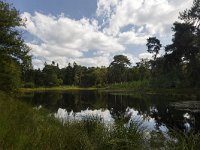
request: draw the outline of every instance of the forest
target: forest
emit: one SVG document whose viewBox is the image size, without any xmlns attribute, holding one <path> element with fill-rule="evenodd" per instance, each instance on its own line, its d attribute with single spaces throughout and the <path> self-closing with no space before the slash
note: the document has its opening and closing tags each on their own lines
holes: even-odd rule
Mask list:
<svg viewBox="0 0 200 150">
<path fill-rule="evenodd" d="M 160 40 L 155 37 L 149 37 L 147 40 L 146 47 L 147 51 L 153 55 L 151 60 L 143 59 L 135 65 L 131 65 L 130 61 L 125 55 L 118 55 L 114 56 L 113 60 L 108 67 L 87 67 L 76 64 L 76 62 L 67 64 L 65 68 L 59 68 L 59 64 L 53 61 L 49 64 L 45 63 L 43 69 L 33 69 L 31 62 L 31 57 L 29 54 L 30 48 L 27 47 L 22 37 L 22 33 L 15 27 L 24 26 L 25 21 L 20 18 L 19 13 L 16 9 L 3 2 L 0 3 L 1 11 L 0 37 L 5 37 L 0 39 L 1 46 L 0 57 L 0 88 L 5 91 L 14 90 L 20 87 L 47 87 L 63 85 L 71 85 L 85 87 L 95 86 L 96 87 L 104 87 L 109 84 L 118 83 L 122 84 L 128 82 L 138 81 L 137 82 L 147 81 L 149 88 L 195 88 L 200 86 L 200 13 L 200 1 L 195 0 L 192 7 L 180 13 L 179 18 L 180 22 L 175 22 L 172 26 L 173 35 L 171 44 L 165 46 L 161 44 Z"/>
</svg>

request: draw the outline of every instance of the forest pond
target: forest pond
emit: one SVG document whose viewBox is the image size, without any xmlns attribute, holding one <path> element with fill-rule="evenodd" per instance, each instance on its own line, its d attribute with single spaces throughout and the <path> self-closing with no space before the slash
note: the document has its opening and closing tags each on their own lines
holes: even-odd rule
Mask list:
<svg viewBox="0 0 200 150">
<path fill-rule="evenodd" d="M 53 113 L 55 117 L 62 119 L 80 119 L 88 115 L 98 116 L 104 119 L 105 123 L 113 123 L 115 119 L 121 117 L 128 118 L 127 122 L 129 120 L 142 121 L 145 126 L 146 127 L 151 130 L 159 130 L 166 133 L 170 129 L 180 129 L 187 132 L 192 131 L 200 131 L 200 99 L 197 97 L 186 97 L 180 95 L 176 96 L 153 94 L 140 94 L 129 91 L 130 92 L 110 92 L 94 90 L 71 90 L 73 91 L 36 92 L 26 93 L 22 96 L 22 100 L 33 105 L 34 109 L 39 109 L 42 107 L 49 110 L 52 115 Z"/>
</svg>

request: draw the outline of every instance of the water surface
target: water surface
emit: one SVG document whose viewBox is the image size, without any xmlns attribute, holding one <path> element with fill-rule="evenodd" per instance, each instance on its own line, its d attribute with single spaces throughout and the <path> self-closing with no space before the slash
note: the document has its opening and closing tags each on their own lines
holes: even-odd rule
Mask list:
<svg viewBox="0 0 200 150">
<path fill-rule="evenodd" d="M 23 96 L 23 100 L 29 103 L 35 107 L 42 107 L 48 109 L 52 113 L 56 114 L 59 117 L 69 117 L 84 116 L 84 114 L 99 114 L 101 118 L 103 113 L 103 117 L 108 117 L 104 119 L 113 121 L 115 119 L 121 117 L 126 117 L 130 120 L 143 120 L 146 125 L 159 130 L 166 130 L 166 128 L 173 129 L 177 129 L 186 130 L 189 124 L 189 128 L 195 131 L 200 131 L 200 100 L 196 97 L 186 97 L 181 95 L 177 96 L 150 94 L 140 94 L 132 92 L 106 92 L 94 90 L 79 90 L 81 91 L 75 90 L 77 91 L 70 91 L 40 92 L 35 92 L 27 93 Z"/>
</svg>

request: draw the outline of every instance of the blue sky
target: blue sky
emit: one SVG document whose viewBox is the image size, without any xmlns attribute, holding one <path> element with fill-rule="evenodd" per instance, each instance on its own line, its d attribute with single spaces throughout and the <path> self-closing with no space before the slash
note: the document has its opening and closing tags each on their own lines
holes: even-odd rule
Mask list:
<svg viewBox="0 0 200 150">
<path fill-rule="evenodd" d="M 33 14 L 36 11 L 46 14 L 52 14 L 57 15 L 61 13 L 65 13 L 68 16 L 75 19 L 79 19 L 85 16 L 86 17 L 93 17 L 95 14 L 97 5 L 97 1 L 95 0 L 7 0 L 7 2 L 11 3 L 21 12 L 29 12 Z"/>
<path fill-rule="evenodd" d="M 31 49 L 30 53 L 33 57 L 33 64 L 35 68 L 42 68 L 45 61 L 48 63 L 55 61 L 59 63 L 61 67 L 65 67 L 70 62 L 76 61 L 79 65 L 94 66 L 108 66 L 114 55 L 121 54 L 127 55 L 130 60 L 134 64 L 142 58 L 151 58 L 151 55 L 146 52 L 146 39 L 151 36 L 155 36 L 159 38 L 164 45 L 170 43 L 173 34 L 171 30 L 172 24 L 179 19 L 177 19 L 180 11 L 182 11 L 191 6 L 193 0 L 111 0 L 33 0 L 7 0 L 7 2 L 12 3 L 20 12 L 22 18 L 27 20 L 26 25 L 24 37 L 27 44 Z"/>
</svg>

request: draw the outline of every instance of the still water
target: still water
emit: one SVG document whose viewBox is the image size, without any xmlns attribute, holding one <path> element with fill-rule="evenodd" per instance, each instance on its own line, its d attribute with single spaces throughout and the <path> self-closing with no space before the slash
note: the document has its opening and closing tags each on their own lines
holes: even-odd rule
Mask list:
<svg viewBox="0 0 200 150">
<path fill-rule="evenodd" d="M 142 121 L 145 126 L 151 130 L 160 130 L 166 132 L 170 129 L 179 129 L 187 132 L 192 131 L 200 131 L 200 101 L 199 97 L 195 97 L 176 96 L 152 94 L 140 94 L 132 92 L 109 92 L 93 90 L 89 91 L 85 90 L 76 91 L 72 91 L 58 92 L 59 91 L 51 92 L 39 92 L 25 93 L 22 98 L 23 100 L 32 105 L 36 108 L 40 108 L 42 107 L 49 110 L 54 116 L 63 120 L 72 118 L 79 120 L 88 115 L 96 116 L 96 115 L 104 119 L 105 123 L 109 124 L 114 122 L 114 120 L 120 117 L 127 119 L 127 125 L 130 120 Z"/>
</svg>

